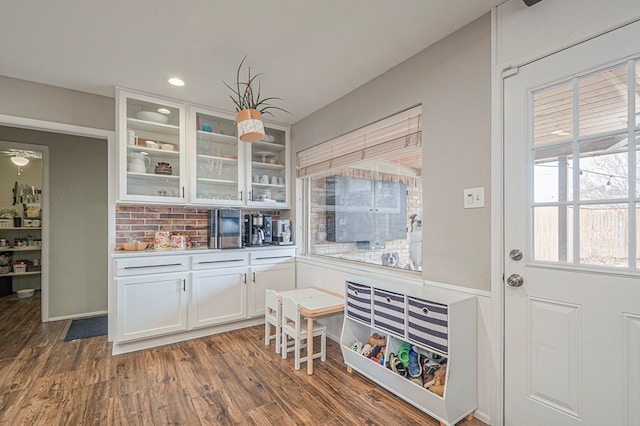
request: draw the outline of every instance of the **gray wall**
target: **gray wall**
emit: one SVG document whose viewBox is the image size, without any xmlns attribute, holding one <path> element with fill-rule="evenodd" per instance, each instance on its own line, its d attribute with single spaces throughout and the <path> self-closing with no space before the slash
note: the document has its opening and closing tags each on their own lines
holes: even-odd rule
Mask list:
<svg viewBox="0 0 640 426">
<path fill-rule="evenodd" d="M 114 130 L 115 126 L 115 102 L 113 98 L 104 97 L 67 89 L 0 76 L 0 114 L 41 120 L 99 129 Z"/>
<path fill-rule="evenodd" d="M 490 291 L 490 197 L 491 23 L 489 13 L 333 103 L 295 124 L 292 129 L 293 153 L 358 128 L 412 106 L 422 103 L 423 117 L 423 220 L 424 226 L 423 279 Z M 485 186 L 485 209 L 463 209 L 463 189 Z"/>
<path fill-rule="evenodd" d="M 49 317 L 54 317 L 83 314 L 107 310 L 108 268 L 108 191 L 107 187 L 108 171 L 107 142 L 102 140 L 0 126 L 0 140 L 50 146 L 50 234 Z M 0 114 L 99 129 L 115 130 L 115 101 L 111 98 L 0 76 Z"/>
<path fill-rule="evenodd" d="M 108 227 L 107 144 L 106 140 L 88 138 L 0 126 L 0 140 L 29 144 L 44 145 L 49 147 L 49 236 L 49 317 L 57 317 L 107 310 L 108 271 L 107 266 Z"/>
</svg>

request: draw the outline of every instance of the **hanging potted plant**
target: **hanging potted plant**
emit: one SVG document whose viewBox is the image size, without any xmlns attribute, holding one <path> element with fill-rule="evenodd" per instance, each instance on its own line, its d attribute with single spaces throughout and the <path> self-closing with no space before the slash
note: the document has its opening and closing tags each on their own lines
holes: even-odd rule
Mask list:
<svg viewBox="0 0 640 426">
<path fill-rule="evenodd" d="M 239 139 L 245 142 L 257 142 L 265 137 L 264 126 L 262 120 L 262 114 L 271 114 L 271 110 L 279 110 L 289 112 L 277 106 L 270 105 L 270 101 L 282 98 L 274 97 L 261 98 L 260 82 L 256 79 L 262 74 L 256 74 L 252 76 L 250 67 L 248 67 L 248 77 L 246 81 L 242 81 L 240 76 L 242 67 L 246 59 L 246 55 L 238 66 L 235 88 L 226 83 L 224 83 L 233 93 L 230 97 L 234 103 L 236 108 L 236 120 Z M 256 83 L 258 88 L 254 91 Z"/>
</svg>

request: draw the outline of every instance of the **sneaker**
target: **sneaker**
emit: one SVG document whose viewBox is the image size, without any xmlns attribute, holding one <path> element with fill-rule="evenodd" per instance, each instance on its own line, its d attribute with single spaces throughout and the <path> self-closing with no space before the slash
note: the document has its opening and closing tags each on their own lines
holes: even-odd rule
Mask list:
<svg viewBox="0 0 640 426">
<path fill-rule="evenodd" d="M 391 353 L 389 356 L 389 365 L 392 370 L 393 371 L 398 374 L 402 376 L 406 376 L 406 369 L 401 361 L 395 354 Z"/>
<path fill-rule="evenodd" d="M 422 376 L 422 366 L 420 365 L 418 353 L 411 349 L 410 348 L 409 355 L 409 364 L 408 369 L 410 377 L 414 378 Z"/>
</svg>

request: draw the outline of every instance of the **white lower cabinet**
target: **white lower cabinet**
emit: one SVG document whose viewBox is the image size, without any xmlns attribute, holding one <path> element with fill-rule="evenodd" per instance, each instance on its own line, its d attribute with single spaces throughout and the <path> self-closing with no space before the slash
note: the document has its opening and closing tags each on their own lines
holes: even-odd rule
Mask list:
<svg viewBox="0 0 640 426">
<path fill-rule="evenodd" d="M 121 342 L 187 330 L 186 315 L 187 311 L 186 282 L 188 278 L 188 273 L 173 273 L 169 274 L 124 278 L 119 280 L 118 287 L 119 294 L 118 307 L 119 317 L 117 335 Z"/>
<path fill-rule="evenodd" d="M 164 257 L 160 258 L 124 259 L 116 261 L 116 303 L 117 311 L 116 338 L 119 343 L 182 331 L 187 329 L 187 308 L 188 260 L 186 256 L 170 258 Z"/>
<path fill-rule="evenodd" d="M 438 288 L 406 285 L 363 279 L 347 280 L 345 288 L 345 313 L 341 339 L 341 348 L 345 362 L 349 368 L 357 371 L 389 391 L 440 421 L 442 425 L 453 425 L 465 417 L 471 417 L 477 406 L 476 335 L 476 296 Z M 403 368 L 393 361 L 408 350 L 414 351 L 407 358 L 422 365 L 429 364 L 429 370 L 435 377 L 424 374 L 414 377 L 403 373 Z M 383 335 L 386 341 L 384 358 L 375 360 L 357 351 L 374 334 Z"/>
<path fill-rule="evenodd" d="M 188 333 L 207 333 L 210 327 L 211 333 L 220 332 L 220 326 L 224 326 L 225 330 L 242 327 L 243 321 L 261 319 L 264 315 L 265 289 L 285 290 L 295 287 L 295 248 L 274 248 L 250 250 L 213 251 L 200 254 L 172 256 L 165 254 L 124 257 L 115 259 L 116 281 L 116 327 L 115 344 L 149 340 L 149 347 L 161 344 L 150 339 L 172 334 L 185 333 L 184 339 L 191 337 Z M 145 347 L 145 343 L 138 342 L 133 350 Z M 180 335 L 172 340 L 180 340 Z M 119 351 L 127 351 L 120 346 Z"/>
<path fill-rule="evenodd" d="M 247 304 L 246 287 L 248 268 L 243 266 L 233 268 L 223 268 L 192 272 L 191 293 L 189 309 L 189 326 L 193 328 L 207 326 L 245 319 L 247 315 Z"/>
<path fill-rule="evenodd" d="M 265 289 L 271 289 L 279 291 L 295 288 L 295 270 L 294 259 L 295 251 L 292 249 L 284 249 L 282 250 L 272 251 L 268 254 L 260 252 L 251 253 L 251 280 L 249 290 L 249 317 L 255 317 L 264 316 L 265 310 Z"/>
</svg>

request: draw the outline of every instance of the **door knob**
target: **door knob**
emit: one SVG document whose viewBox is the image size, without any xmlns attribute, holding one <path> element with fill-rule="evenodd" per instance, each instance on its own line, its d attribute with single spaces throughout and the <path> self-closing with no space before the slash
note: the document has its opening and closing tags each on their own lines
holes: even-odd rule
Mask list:
<svg viewBox="0 0 640 426">
<path fill-rule="evenodd" d="M 511 274 L 507 279 L 507 284 L 512 287 L 519 287 L 523 285 L 524 281 L 523 277 L 521 275 L 517 274 Z"/>
<path fill-rule="evenodd" d="M 511 259 L 515 261 L 519 261 L 522 259 L 523 255 L 523 254 L 520 250 L 516 249 L 512 249 L 509 253 L 510 260 Z"/>
</svg>

